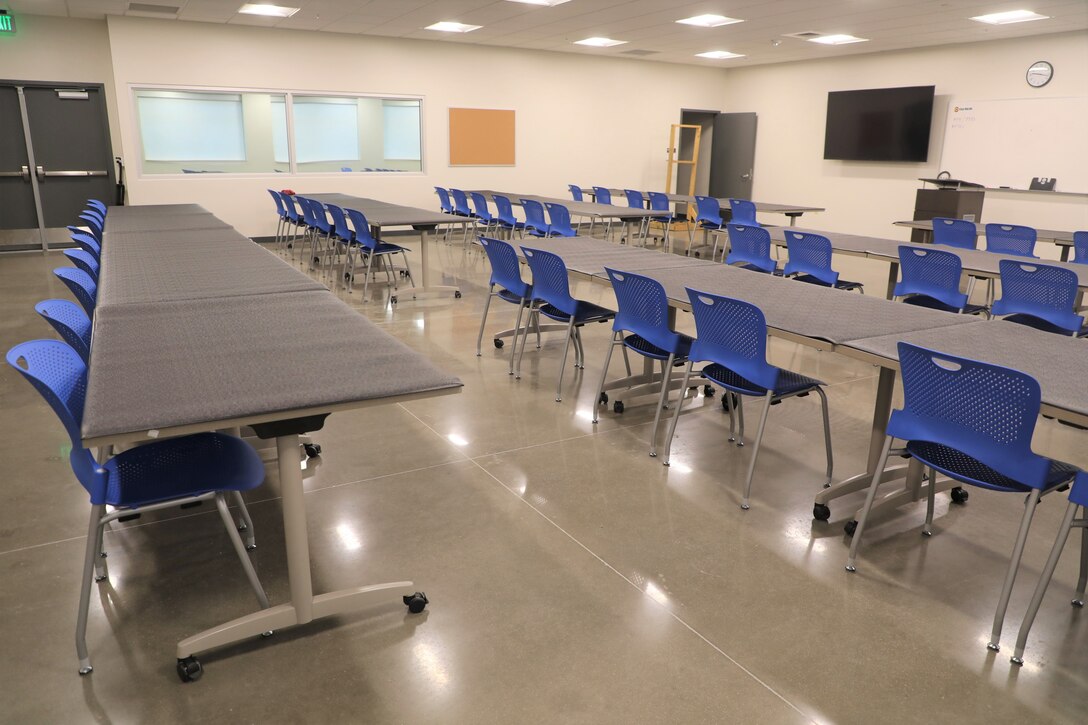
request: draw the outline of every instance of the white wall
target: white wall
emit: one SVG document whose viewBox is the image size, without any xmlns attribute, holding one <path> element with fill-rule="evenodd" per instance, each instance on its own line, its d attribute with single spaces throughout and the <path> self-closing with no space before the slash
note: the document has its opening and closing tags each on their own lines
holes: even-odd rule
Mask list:
<svg viewBox="0 0 1088 725">
<path fill-rule="evenodd" d="M 909 237 L 907 230 L 891 226 L 892 221 L 912 218 L 918 177 L 935 176 L 939 170 L 948 98 L 991 99 L 1036 96 L 1088 96 L 1088 33 L 1082 32 L 915 50 L 737 69 L 727 72 L 729 111 L 755 111 L 759 117 L 753 198 L 826 207 L 829 211 L 803 220 L 815 228 L 904 239 Z M 827 95 L 828 91 L 931 84 L 936 86 L 937 101 L 928 163 L 895 163 L 828 161 L 822 160 Z M 1088 229 L 1088 198 L 1054 196 L 1043 201 L 1036 196 L 987 191 L 982 219 L 1061 229 Z M 1042 89 L 1030 89 L 1024 79 L 1027 68 L 1037 60 L 1049 60 L 1055 67 L 1054 80 Z M 1016 148 L 998 148 L 993 153 L 1016 153 Z"/>
</svg>

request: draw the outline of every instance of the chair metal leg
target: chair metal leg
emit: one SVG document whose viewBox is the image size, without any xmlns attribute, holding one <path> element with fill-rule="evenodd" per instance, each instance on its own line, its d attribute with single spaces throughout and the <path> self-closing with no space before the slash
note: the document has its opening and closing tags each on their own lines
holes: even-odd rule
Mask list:
<svg viewBox="0 0 1088 725">
<path fill-rule="evenodd" d="M 245 546 L 246 550 L 254 550 L 256 547 L 254 526 L 247 507 L 240 491 L 232 491 L 231 496 L 239 510 L 239 519 L 237 522 L 237 529 L 241 532 L 245 532 Z"/>
<path fill-rule="evenodd" d="M 1035 489 L 1028 495 L 1025 505 L 1025 510 L 1017 537 L 994 619 L 991 637 L 986 647 L 992 651 L 1000 651 L 1000 637 L 1004 619 L 1031 522 L 1041 494 L 1040 489 Z"/>
<path fill-rule="evenodd" d="M 673 417 L 670 423 L 667 435 L 663 465 L 670 466 L 670 460 L 671 446 L 673 441 L 675 430 L 684 400 L 689 381 L 691 376 L 694 363 L 690 360 L 685 368 L 685 371 L 679 391 L 679 395 Z"/>
<path fill-rule="evenodd" d="M 1069 501 L 1064 517 L 1058 531 L 1057 537 L 1044 567 L 1021 625 L 1016 642 L 1014 654 L 1010 659 L 1013 664 L 1022 665 L 1024 661 L 1023 656 L 1028 636 L 1059 559 L 1063 551 L 1072 527 L 1076 512 L 1079 507 L 1075 502 Z M 1081 531 L 1088 532 L 1088 528 Z M 1084 560 L 1082 555 L 1082 565 Z"/>
<path fill-rule="evenodd" d="M 415 286 L 414 278 L 411 272 L 409 261 L 408 257 L 406 252 L 400 252 L 404 258 L 405 266 L 405 276 L 409 282 L 410 286 Z"/>
<path fill-rule="evenodd" d="M 723 395 L 728 397 L 729 402 L 730 432 L 728 441 L 732 443 L 736 443 L 736 413 L 738 396 L 730 391 L 723 391 Z"/>
<path fill-rule="evenodd" d="M 515 334 L 514 344 L 517 351 L 517 361 L 515 367 L 515 379 L 520 379 L 521 375 L 521 364 L 528 335 L 522 335 L 520 348 L 517 343 L 517 335 Z M 530 303 L 529 308 L 530 318 L 539 317 L 539 312 L 537 308 L 534 304 Z"/>
<path fill-rule="evenodd" d="M 235 550 L 241 562 L 244 571 L 262 609 L 270 608 L 269 602 L 255 571 L 240 537 L 228 508 L 225 495 L 221 492 L 215 496 L 216 505 Z"/>
<path fill-rule="evenodd" d="M 98 528 L 96 539 L 95 564 L 95 569 L 94 582 L 106 581 L 109 577 L 107 559 L 107 555 L 104 549 L 104 542 L 103 542 L 105 526 L 101 524 Z"/>
<path fill-rule="evenodd" d="M 937 488 L 936 484 L 937 474 L 936 470 L 931 467 L 928 469 L 929 483 L 927 495 L 927 511 L 925 523 L 922 532 L 924 536 L 932 536 L 932 526 L 935 504 L 935 497 Z"/>
<path fill-rule="evenodd" d="M 580 369 L 584 369 L 584 364 L 585 360 L 584 349 L 581 336 L 581 327 L 575 326 L 574 331 L 575 361 L 575 368 Z"/>
<path fill-rule="evenodd" d="M 476 357 L 482 356 L 482 338 L 484 333 L 485 325 L 488 314 L 489 308 L 492 298 L 495 294 L 494 290 L 495 286 L 492 282 L 488 288 L 488 294 L 485 300 L 485 305 L 482 314 L 476 347 Z M 520 309 L 519 311 L 519 320 L 520 318 Z M 516 336 L 516 327 L 515 334 Z"/>
<path fill-rule="evenodd" d="M 736 405 L 739 433 L 736 443 L 737 447 L 744 447 L 744 442 L 745 428 L 743 404 L 744 396 L 740 394 L 736 394 L 734 398 Z"/>
<path fill-rule="evenodd" d="M 561 392 L 566 363 L 572 338 L 574 334 L 574 317 L 570 316 L 564 349 L 561 361 L 561 365 L 559 373 L 556 391 L 555 402 L 562 402 Z"/>
<path fill-rule="evenodd" d="M 662 409 L 667 405 L 667 396 L 671 379 L 672 367 L 676 357 L 675 354 L 670 354 L 664 368 L 660 394 L 656 408 L 654 422 L 650 435 L 650 457 L 657 457 L 656 446 L 657 433 Z M 686 388 L 680 388 L 680 397 L 682 401 Z"/>
<path fill-rule="evenodd" d="M 519 303 L 514 330 L 513 341 L 510 356 L 508 375 L 514 375 L 514 367 L 515 353 L 517 349 L 517 342 L 522 320 L 523 314 L 527 306 L 527 301 L 523 298 Z M 521 334 L 527 336 L 528 331 L 527 327 Z"/>
<path fill-rule="evenodd" d="M 1081 533 L 1081 550 L 1080 573 L 1078 582 L 1074 597 L 1070 604 L 1077 607 L 1085 607 L 1085 596 L 1086 584 L 1088 584 L 1088 520 L 1087 518 Z"/>
<path fill-rule="evenodd" d="M 856 560 L 861 538 L 879 486 L 890 452 L 893 440 L 892 436 L 887 436 L 876 466 L 872 475 L 872 479 L 862 511 L 853 535 L 846 565 L 846 571 L 851 572 L 856 572 Z"/>
<path fill-rule="evenodd" d="M 829 406 L 826 394 L 822 387 L 816 387 L 815 389 L 821 400 L 821 407 L 824 436 L 826 459 L 826 476 L 824 488 L 828 488 L 832 485 L 833 469 L 834 465 L 832 443 L 830 430 L 829 411 Z"/>
<path fill-rule="evenodd" d="M 367 266 L 364 275 L 364 283 L 363 296 L 364 300 L 368 299 L 367 292 L 371 274 L 373 262 L 375 255 L 371 250 L 367 255 Z"/>
<path fill-rule="evenodd" d="M 607 347 L 599 382 L 592 405 L 592 424 L 598 423 L 598 412 L 600 404 L 600 399 L 603 391 L 612 354 L 614 347 L 618 344 L 617 340 L 617 336 L 622 337 L 622 332 L 614 331 Z"/>
<path fill-rule="evenodd" d="M 768 390 L 765 396 L 765 403 L 761 415 L 756 436 L 755 445 L 751 458 L 741 506 L 742 509 L 749 510 L 750 495 L 756 463 L 762 440 L 773 396 L 773 391 Z"/>
<path fill-rule="evenodd" d="M 83 572 L 75 638 L 77 654 L 79 661 L 79 674 L 84 675 L 91 673 L 93 669 L 90 660 L 86 642 L 86 631 L 91 587 L 98 544 L 99 529 L 102 527 L 101 520 L 105 512 L 105 504 L 92 505 L 89 520 Z"/>
</svg>

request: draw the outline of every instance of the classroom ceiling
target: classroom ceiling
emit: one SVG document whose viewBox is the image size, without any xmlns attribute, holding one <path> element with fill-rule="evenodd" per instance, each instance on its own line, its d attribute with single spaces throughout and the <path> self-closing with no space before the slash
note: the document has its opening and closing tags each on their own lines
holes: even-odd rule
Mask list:
<svg viewBox="0 0 1088 725">
<path fill-rule="evenodd" d="M 940 45 L 1038 35 L 1088 29 L 1088 2 L 1084 0 L 785 0 L 707 0 L 701 3 L 678 0 L 570 0 L 552 8 L 503 0 L 250 0 L 302 8 L 290 19 L 238 14 L 243 0 L 7 0 L 13 13 L 101 19 L 108 15 L 133 15 L 192 21 L 407 38 L 632 58 L 726 68 Z M 1050 19 L 995 26 L 969 20 L 971 16 L 1025 8 L 1046 16 Z M 869 41 L 829 47 L 788 36 L 808 32 L 852 35 Z M 712 28 L 676 24 L 676 20 L 711 13 L 745 21 Z M 441 20 L 483 26 L 465 34 L 430 31 L 423 28 Z M 590 48 L 572 43 L 596 35 L 627 42 L 610 48 Z M 694 54 L 708 51 L 727 51 L 745 56 L 721 61 L 698 58 Z"/>
</svg>

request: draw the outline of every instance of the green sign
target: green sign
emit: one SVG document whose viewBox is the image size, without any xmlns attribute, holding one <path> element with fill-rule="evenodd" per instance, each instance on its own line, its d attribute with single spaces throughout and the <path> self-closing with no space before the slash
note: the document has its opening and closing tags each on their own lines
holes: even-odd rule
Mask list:
<svg viewBox="0 0 1088 725">
<path fill-rule="evenodd" d="M 16 30 L 15 22 L 14 18 L 6 13 L 0 13 L 0 33 L 7 34 L 14 34 Z"/>
</svg>

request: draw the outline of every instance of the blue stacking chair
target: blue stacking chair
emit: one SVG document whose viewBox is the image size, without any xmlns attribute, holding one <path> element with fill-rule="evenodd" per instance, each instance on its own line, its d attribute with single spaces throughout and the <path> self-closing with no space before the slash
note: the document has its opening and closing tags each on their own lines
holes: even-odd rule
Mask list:
<svg viewBox="0 0 1088 725">
<path fill-rule="evenodd" d="M 476 216 L 469 205 L 468 199 L 466 194 L 463 190 L 450 188 L 449 193 L 453 203 L 453 213 L 465 220 L 462 225 L 463 229 L 463 244 L 467 244 L 469 237 L 469 220 L 473 220 L 475 224 Z"/>
<path fill-rule="evenodd" d="M 342 250 L 345 255 L 345 268 L 352 252 L 352 246 L 355 241 L 355 235 L 348 225 L 344 209 L 340 206 L 329 203 L 325 205 L 331 221 L 330 243 L 335 256 L 334 265 L 339 263 Z M 343 277 L 349 280 L 349 293 L 351 290 L 349 272 L 345 269 Z"/>
<path fill-rule="evenodd" d="M 108 577 L 102 542 L 106 524 L 137 511 L 153 511 L 182 504 L 213 499 L 260 605 L 266 609 L 269 605 L 229 510 L 226 495 L 230 491 L 242 514 L 242 525 L 253 548 L 252 524 L 239 492 L 259 487 L 266 473 L 258 453 L 241 439 L 212 432 L 146 443 L 127 450 L 100 464 L 82 444 L 81 433 L 87 366 L 76 351 L 58 340 L 36 340 L 17 345 L 7 352 L 6 360 L 38 390 L 61 420 L 71 439 L 70 462 L 75 476 L 90 496 L 91 509 L 85 554 L 76 635 L 76 644 L 80 674 L 89 674 L 92 670 L 85 638 L 92 579 L 100 582 Z"/>
<path fill-rule="evenodd" d="M 76 227 L 68 227 L 70 233 L 69 235 L 72 241 L 81 249 L 87 252 L 93 256 L 95 260 L 100 262 L 101 256 L 101 246 L 94 236 L 88 233 L 81 231 Z"/>
<path fill-rule="evenodd" d="M 542 237 L 550 236 L 550 228 L 546 220 L 545 213 L 545 209 L 544 204 L 536 200 L 522 198 L 520 201 L 525 214 L 524 230 L 528 232 L 531 236 Z"/>
<path fill-rule="evenodd" d="M 968 314 L 987 314 L 986 306 L 968 304 L 968 294 L 961 292 L 959 288 L 962 269 L 962 261 L 959 256 L 953 253 L 932 248 L 921 248 L 902 245 L 898 248 L 901 276 L 893 291 L 893 299 L 901 299 L 905 303 L 944 311 Z"/>
<path fill-rule="evenodd" d="M 66 228 L 69 231 L 70 235 L 79 233 L 89 235 L 93 238 L 98 245 L 101 245 L 102 241 L 102 230 L 89 224 L 85 227 L 70 225 Z"/>
<path fill-rule="evenodd" d="M 664 463 L 669 466 L 672 441 L 686 391 L 696 363 L 710 363 L 701 369 L 701 377 L 729 392 L 737 405 L 729 405 L 731 420 L 730 442 L 734 440 L 734 409 L 741 423 L 739 447 L 744 443 L 742 396 L 762 397 L 764 402 L 746 481 L 741 507 L 747 511 L 750 507 L 750 497 L 755 468 L 771 404 L 788 398 L 807 395 L 814 391 L 820 396 L 826 456 L 826 473 L 824 487 L 830 486 L 833 473 L 833 459 L 827 398 L 821 381 L 771 365 L 766 361 L 767 327 L 763 311 L 748 302 L 687 288 L 698 335 L 692 346 L 667 438 Z"/>
<path fill-rule="evenodd" d="M 1072 261 L 1076 263 L 1088 264 L 1088 231 L 1075 231 L 1073 234 L 1073 243 L 1074 255 Z"/>
<path fill-rule="evenodd" d="M 71 267 L 62 267 L 53 270 L 54 274 L 66 285 L 84 309 L 88 316 L 93 318 L 94 310 L 96 304 L 97 284 L 93 278 L 85 271 Z"/>
<path fill-rule="evenodd" d="M 1038 237 L 1035 229 L 1027 226 L 991 223 L 985 226 L 986 243 L 987 243 L 986 251 L 1003 254 L 1007 254 L 1035 258 L 1034 249 Z"/>
<path fill-rule="evenodd" d="M 1085 593 L 1088 582 L 1088 542 L 1088 516 L 1084 515 L 1085 507 L 1088 507 L 1088 473 L 1078 471 L 1068 495 L 1069 501 L 1053 547 L 1045 565 L 1028 608 L 1024 616 L 1018 636 L 1014 655 L 1010 658 L 1012 663 L 1019 665 L 1024 663 L 1023 656 L 1028 636 L 1059 559 L 1073 527 L 1081 528 L 1082 537 L 1080 574 L 1076 590 L 1071 603 L 1074 607 L 1083 608 L 1085 604 Z M 1079 519 L 1075 517 L 1079 509 L 1082 515 Z"/>
<path fill-rule="evenodd" d="M 324 203 L 317 200 L 305 197 L 298 197 L 299 201 L 307 212 L 307 222 L 310 229 L 310 248 L 311 268 L 315 262 L 323 265 L 333 249 L 334 243 L 332 239 L 333 229 L 328 217 L 327 211 Z"/>
<path fill-rule="evenodd" d="M 284 234 L 284 250 L 293 249 L 295 243 L 300 233 L 305 235 L 307 227 L 304 214 L 305 208 L 296 204 L 296 195 L 282 193 L 281 197 L 286 215 Z M 288 228 L 294 229 L 289 239 L 287 233 Z"/>
<path fill-rule="evenodd" d="M 995 491 L 1028 495 L 993 624 L 988 648 L 998 650 L 1003 621 L 1034 511 L 1042 495 L 1068 483 L 1077 471 L 1075 467 L 1040 456 L 1031 450 L 1031 440 L 1042 402 L 1039 382 L 1022 372 L 901 342 L 897 343 L 904 398 L 903 409 L 893 411 L 887 425 L 887 435 L 862 512 L 855 528 L 846 567 L 848 571 L 854 572 L 860 541 L 895 439 L 906 441 L 905 449 L 894 451 L 895 455 L 907 454 L 929 469 L 928 507 L 923 535 L 932 534 L 936 474 L 940 473 L 960 483 Z"/>
<path fill-rule="evenodd" d="M 481 192 L 469 192 L 470 200 L 474 209 L 474 215 L 478 222 L 484 222 L 484 234 L 488 234 L 493 226 L 499 222 L 496 216 L 489 211 L 486 198 Z"/>
<path fill-rule="evenodd" d="M 613 323 L 611 340 L 607 349 L 601 377 L 595 398 L 593 424 L 598 422 L 597 407 L 608 402 L 604 388 L 611 356 L 617 344 L 623 348 L 628 377 L 632 374 L 626 350 L 632 350 L 642 356 L 661 363 L 662 377 L 653 426 L 650 433 L 650 457 L 656 457 L 656 442 L 661 410 L 665 407 L 674 364 L 686 363 L 693 341 L 692 337 L 673 331 L 669 325 L 669 303 L 663 286 L 657 281 L 641 275 L 605 268 L 617 299 L 617 310 Z M 628 390 L 626 395 L 638 396 L 643 393 L 637 388 Z M 618 400 L 613 404 L 616 412 L 623 412 L 622 401 Z M 648 382 L 645 387 L 648 393 L 655 386 Z"/>
<path fill-rule="evenodd" d="M 86 365 L 89 361 L 92 325 L 91 320 L 79 305 L 68 300 L 58 299 L 50 299 L 39 302 L 35 307 L 38 314 L 48 322 L 67 344 L 79 354 Z"/>
<path fill-rule="evenodd" d="M 272 189 L 266 189 L 273 199 L 276 208 L 277 218 L 277 225 L 274 242 L 278 247 L 283 243 L 285 228 L 287 224 L 287 213 L 281 193 Z"/>
<path fill-rule="evenodd" d="M 534 299 L 529 306 L 530 320 L 541 314 L 555 321 L 567 324 L 565 344 L 558 378 L 555 401 L 561 402 L 562 384 L 571 341 L 575 344 L 575 368 L 584 368 L 584 350 L 579 329 L 587 324 L 612 320 L 615 312 L 590 302 L 573 298 L 569 290 L 568 271 L 561 257 L 543 250 L 521 247 L 532 274 Z M 522 338 L 514 375 L 520 379 L 521 364 L 527 337 L 526 333 Z"/>
<path fill-rule="evenodd" d="M 567 207 L 561 204 L 546 202 L 545 204 L 548 214 L 548 232 L 549 236 L 569 237 L 577 236 L 577 232 L 573 227 L 571 223 L 571 216 Z"/>
<path fill-rule="evenodd" d="M 977 249 L 977 229 L 975 224 L 971 221 L 960 219 L 936 217 L 932 219 L 933 228 L 932 235 L 932 243 L 966 249 Z"/>
<path fill-rule="evenodd" d="M 532 285 L 524 281 L 521 276 L 521 267 L 515 248 L 508 242 L 481 236 L 479 240 L 488 257 L 492 271 L 489 283 L 488 293 L 482 315 L 476 348 L 476 355 L 481 356 L 482 339 L 491 301 L 496 297 L 510 303 L 518 305 L 517 317 L 513 333 L 513 339 L 510 354 L 509 374 L 514 375 L 514 359 L 524 311 L 528 309 L 533 298 Z M 493 339 L 496 348 L 503 348 L 503 340 L 497 337 Z M 540 332 L 538 323 L 537 328 L 537 347 L 540 348 Z M 524 333 L 528 334 L 528 321 Z"/>
<path fill-rule="evenodd" d="M 496 211 L 497 222 L 499 226 L 507 231 L 509 238 L 513 239 L 513 234 L 516 230 L 522 236 L 525 228 L 525 222 L 517 219 L 514 213 L 512 203 L 509 198 L 503 195 L 494 194 L 492 197 L 496 207 Z"/>
<path fill-rule="evenodd" d="M 451 200 L 450 194 L 448 190 L 442 187 L 435 186 L 434 188 L 439 200 L 440 206 L 440 210 L 445 213 L 451 214 L 455 214 L 455 210 Z"/>
<path fill-rule="evenodd" d="M 756 218 L 756 205 L 751 201 L 743 199 L 730 198 L 729 200 L 731 211 L 731 223 L 748 226 L 761 226 Z"/>
<path fill-rule="evenodd" d="M 99 261 L 93 254 L 83 249 L 69 249 L 64 251 L 64 255 L 79 269 L 84 270 L 97 284 L 99 273 Z"/>
<path fill-rule="evenodd" d="M 348 208 L 345 212 L 351 221 L 354 231 L 354 237 L 355 247 L 358 253 L 366 256 L 367 264 L 365 273 L 363 295 L 366 296 L 374 260 L 379 259 L 384 262 L 388 278 L 394 289 L 397 289 L 396 274 L 389 259 L 391 255 L 399 254 L 403 255 L 405 266 L 404 275 L 414 286 L 414 280 L 411 273 L 407 255 L 408 249 L 398 245 L 379 241 L 372 236 L 369 223 L 361 211 Z M 355 269 L 354 258 L 350 258 L 348 278 L 353 285 Z"/>
<path fill-rule="evenodd" d="M 723 229 L 726 222 L 722 219 L 719 202 L 716 198 L 704 196 L 696 196 L 696 217 L 689 230 L 689 239 L 688 254 L 690 255 L 694 241 L 694 235 L 696 228 L 702 229 L 704 233 L 704 242 L 703 247 L 710 246 L 707 242 L 707 236 L 710 231 Z M 716 259 L 718 242 L 715 238 L 711 259 Z"/>
<path fill-rule="evenodd" d="M 1050 265 L 1006 259 L 999 260 L 1002 296 L 993 303 L 992 314 L 1007 320 L 1046 331 L 1078 337 L 1086 333 L 1084 317 L 1075 313 L 1079 282 L 1077 274 L 1073 270 Z"/>
<path fill-rule="evenodd" d="M 92 199 L 88 199 L 86 202 L 87 205 L 97 211 L 103 218 L 107 215 L 108 209 L 107 205 L 100 200 Z"/>
<path fill-rule="evenodd" d="M 607 187 L 594 186 L 593 189 L 594 190 L 595 202 L 599 204 L 607 204 L 611 205 L 612 203 L 611 191 Z"/>
<path fill-rule="evenodd" d="M 572 196 L 572 201 L 582 202 L 584 201 L 584 197 L 582 189 L 577 185 L 569 184 L 568 188 Z"/>
<path fill-rule="evenodd" d="M 771 240 L 767 230 L 758 226 L 744 226 L 731 223 L 727 225 L 730 248 L 725 260 L 726 264 L 739 266 L 744 269 L 771 274 L 779 274 L 780 272 L 774 259 L 770 256 L 771 250 Z"/>
<path fill-rule="evenodd" d="M 664 250 L 670 253 L 672 250 L 670 232 L 671 234 L 671 225 L 674 220 L 670 201 L 667 194 L 660 192 L 647 192 L 649 199 L 650 210 L 666 212 L 663 215 L 651 217 L 647 223 L 648 226 L 650 221 L 656 222 L 662 225 L 664 229 L 663 244 Z"/>
<path fill-rule="evenodd" d="M 840 280 L 839 273 L 831 269 L 832 247 L 830 240 L 819 234 L 792 231 L 787 229 L 785 233 L 788 252 L 788 259 L 783 275 L 804 282 L 839 289 L 864 291 L 862 283 Z"/>
<path fill-rule="evenodd" d="M 624 194 L 629 208 L 638 209 L 642 209 L 646 208 L 646 198 L 641 191 L 628 189 L 624 189 Z M 648 225 L 648 217 L 643 217 L 639 222 L 638 237 L 644 239 L 646 226 Z"/>
</svg>

